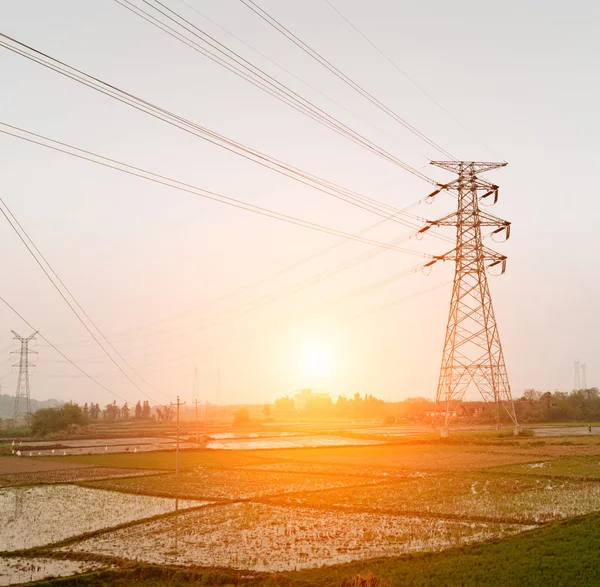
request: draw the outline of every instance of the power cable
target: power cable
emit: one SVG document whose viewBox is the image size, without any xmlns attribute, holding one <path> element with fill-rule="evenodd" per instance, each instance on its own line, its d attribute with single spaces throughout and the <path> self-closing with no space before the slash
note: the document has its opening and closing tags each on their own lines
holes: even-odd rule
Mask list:
<svg viewBox="0 0 600 587">
<path fill-rule="evenodd" d="M 166 337 L 164 335 L 172 332 L 173 328 L 167 328 L 142 335 L 124 338 L 120 341 L 138 340 L 150 337 L 162 336 L 160 340 L 141 345 L 127 351 L 132 352 L 148 348 L 200 332 L 228 320 L 241 317 L 263 306 L 295 294 L 370 259 L 379 254 L 382 250 L 378 249 L 357 256 L 350 260 L 326 270 L 315 276 L 309 277 L 298 283 L 289 286 L 277 292 L 269 294 L 250 302 L 240 309 L 229 310 L 213 316 L 208 320 L 185 331 Z M 403 271 L 390 277 L 386 278 L 382 284 L 376 283 L 375 289 L 398 279 L 398 275 L 405 273 Z M 422 265 L 418 264 L 407 272 L 413 273 L 420 269 Z M 397 240 L 404 238 L 400 236 Z"/>
<path fill-rule="evenodd" d="M 18 46 L 13 48 L 9 43 L 0 41 L 0 46 L 103 94 L 108 96 L 175 127 L 235 154 L 317 190 L 370 212 L 386 217 L 396 222 L 415 227 L 407 222 L 394 217 L 398 209 L 319 177 L 253 149 L 162 108 L 54 58 L 13 38 L 0 34 L 4 38 Z"/>
<path fill-rule="evenodd" d="M 130 333 L 131 331 L 142 330 L 156 324 L 160 324 L 192 313 L 202 308 L 214 305 L 226 299 L 270 281 L 304 264 L 322 256 L 331 251 L 347 243 L 348 239 L 343 239 L 337 242 L 266 276 L 235 289 L 194 307 L 186 309 L 175 314 L 149 322 L 143 325 L 137 326 L 116 333 L 111 337 L 118 342 L 125 340 L 121 338 L 113 338 Z M 354 234 L 360 235 L 381 225 L 388 220 L 382 219 Z M 82 346 L 93 343 L 87 340 L 64 342 L 60 346 Z M 419 204 L 423 201 L 420 200 L 403 209 L 404 211 Z"/>
<path fill-rule="evenodd" d="M 423 267 L 420 263 L 415 266 L 402 270 L 391 275 L 355 289 L 347 293 L 317 305 L 295 316 L 296 319 L 303 319 L 314 314 L 326 311 L 339 304 L 343 303 L 372 292 L 389 285 L 416 273 Z M 214 343 L 187 353 L 177 353 L 177 358 L 179 359 L 188 357 L 197 358 L 199 354 L 204 354 L 218 348 L 224 344 L 229 344 L 252 340 L 258 335 L 264 333 L 265 331 L 281 325 L 281 320 L 277 318 L 265 324 L 245 329 L 233 337 L 228 337 L 225 341 Z M 147 348 L 149 345 L 143 345 L 129 350 L 133 352 Z M 169 365 L 165 361 L 161 361 L 161 366 Z"/>
<path fill-rule="evenodd" d="M 119 399 L 126 402 L 128 401 L 101 383 L 95 378 L 83 369 L 61 351 L 56 346 L 28 321 L 9 303 L 0 295 L 0 300 L 16 315 L 33 330 L 37 332 L 37 336 L 43 340 L 61 356 L 86 377 L 103 389 Z"/>
<path fill-rule="evenodd" d="M 500 157 L 497 153 L 482 140 L 478 137 L 465 126 L 452 114 L 401 68 L 365 34 L 355 25 L 329 0 L 324 0 L 336 13 L 370 45 L 387 61 L 405 78 L 441 110 L 473 138 L 496 156 Z"/>
<path fill-rule="evenodd" d="M 0 121 L 0 125 L 33 136 L 51 143 L 47 144 L 34 139 L 1 129 L 0 133 L 80 159 L 133 176 L 197 196 L 268 217 L 323 233 L 341 237 L 370 245 L 427 258 L 433 258 L 429 255 L 408 249 L 404 249 L 348 233 L 322 225 L 314 223 L 258 206 L 183 182 L 113 159 L 50 138 Z M 67 149 L 60 148 L 54 145 L 61 145 Z M 65 150 L 70 149 L 75 152 Z"/>
<path fill-rule="evenodd" d="M 0 196 L 0 211 L 38 265 L 76 317 L 92 337 L 97 344 L 106 355 L 121 372 L 136 388 L 139 391 L 149 399 L 156 403 L 159 403 L 144 391 L 129 375 L 106 349 L 57 284 L 52 275 L 54 275 L 58 281 L 84 315 L 110 347 L 133 372 L 146 384 L 152 387 L 124 358 L 107 339 L 102 332 L 79 303 L 64 283 L 60 278 L 12 213 L 2 198 Z M 44 266 L 39 257 L 44 261 L 49 271 Z M 164 393 L 157 390 L 160 393 Z"/>
<path fill-rule="evenodd" d="M 163 363 L 155 368 L 150 368 L 149 371 L 154 372 L 161 372 L 167 369 L 170 371 L 179 367 L 189 367 L 193 362 L 202 362 L 197 358 L 199 354 L 205 354 L 224 345 L 233 344 L 245 343 L 250 340 L 255 341 L 257 337 L 271 331 L 272 327 L 281 326 L 281 321 L 277 320 L 264 327 L 248 329 L 238 334 L 235 338 L 220 342 L 183 355 L 178 353 L 176 360 L 188 357 L 193 358 L 195 361 L 187 361 L 180 363 Z M 410 300 L 426 294 L 450 284 L 453 281 L 446 281 L 431 287 L 424 289 L 387 303 L 376 306 L 366 311 L 350 317 L 346 320 L 353 320 L 361 318 L 379 311 L 382 311 Z M 325 303 L 321 308 L 303 313 L 301 318 L 308 316 L 317 311 L 323 311 L 330 308 L 337 300 Z M 344 301 L 350 298 L 343 296 L 339 300 Z M 415 272 L 411 271 L 402 276 L 406 276 Z"/>
<path fill-rule="evenodd" d="M 180 2 L 224 32 L 229 35 L 274 66 L 278 68 L 327 100 L 336 106 L 342 109 L 374 129 L 380 133 L 385 135 L 396 142 L 400 143 L 398 138 L 379 127 L 375 125 L 344 105 L 298 76 L 291 71 L 272 59 L 226 28 L 185 0 L 180 0 Z"/>
<path fill-rule="evenodd" d="M 245 6 L 287 38 L 293 43 L 350 87 L 361 95 L 378 108 L 391 117 L 405 128 L 427 144 L 445 156 L 453 160 L 457 160 L 454 156 L 408 122 L 353 80 L 289 30 L 252 0 L 240 0 Z M 164 5 L 158 0 L 154 0 L 159 4 Z"/>
<path fill-rule="evenodd" d="M 312 119 L 414 175 L 435 186 L 437 182 L 420 171 L 404 162 L 297 93 L 239 55 L 193 24 L 170 9 L 169 11 L 192 28 L 186 26 L 168 14 L 144 0 L 141 0 L 160 14 L 210 47 L 209 50 L 128 0 L 114 0 L 121 6 L 208 58 Z M 216 55 L 214 51 L 222 56 Z"/>
</svg>

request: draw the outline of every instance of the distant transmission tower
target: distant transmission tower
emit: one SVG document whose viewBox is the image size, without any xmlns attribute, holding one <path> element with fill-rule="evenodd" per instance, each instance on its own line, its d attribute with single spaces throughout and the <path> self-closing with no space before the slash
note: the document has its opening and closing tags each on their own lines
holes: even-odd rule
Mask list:
<svg viewBox="0 0 600 587">
<path fill-rule="evenodd" d="M 510 235 L 510 223 L 480 210 L 480 200 L 492 197 L 495 204 L 498 198 L 498 186 L 479 178 L 477 174 L 505 166 L 507 163 L 443 161 L 432 161 L 433 165 L 456 173 L 458 178 L 447 184 L 441 185 L 431 196 L 435 195 L 444 189 L 456 194 L 458 201 L 457 211 L 438 220 L 429 222 L 420 232 L 424 232 L 434 226 L 455 226 L 457 230 L 456 247 L 447 253 L 436 257 L 425 266 L 430 266 L 439 261 L 455 261 L 455 274 L 432 425 L 434 430 L 439 406 L 444 405 L 444 426 L 441 432 L 443 437 L 449 434 L 449 420 L 454 400 L 461 401 L 470 385 L 474 383 L 485 402 L 494 401 L 496 426 L 500 430 L 501 407 L 505 409 L 514 424 L 515 435 L 520 431 L 513 402 L 486 273 L 489 268 L 500 266 L 500 274 L 505 272 L 506 257 L 484 246 L 482 242 L 482 227 L 494 228 L 490 235 L 504 233 L 505 241 Z"/>
<path fill-rule="evenodd" d="M 217 405 L 221 405 L 222 399 L 222 393 L 220 377 L 220 369 L 218 369 L 217 379 L 216 396 L 216 403 Z"/>
<path fill-rule="evenodd" d="M 12 366 L 19 367 L 19 371 L 15 396 L 13 415 L 13 421 L 16 423 L 22 415 L 29 425 L 31 416 L 30 395 L 29 368 L 36 366 L 29 361 L 29 355 L 38 353 L 29 349 L 29 343 L 36 338 L 37 331 L 26 338 L 22 337 L 14 331 L 11 331 L 16 339 L 20 341 L 21 345 L 20 351 L 13 351 L 13 353 L 19 353 L 20 357 L 19 363 Z"/>
<path fill-rule="evenodd" d="M 577 359 L 574 363 L 574 381 L 573 388 L 574 390 L 581 389 L 580 364 L 579 360 Z"/>
<path fill-rule="evenodd" d="M 574 362 L 574 390 L 587 389 L 586 364 L 578 359 Z"/>
</svg>

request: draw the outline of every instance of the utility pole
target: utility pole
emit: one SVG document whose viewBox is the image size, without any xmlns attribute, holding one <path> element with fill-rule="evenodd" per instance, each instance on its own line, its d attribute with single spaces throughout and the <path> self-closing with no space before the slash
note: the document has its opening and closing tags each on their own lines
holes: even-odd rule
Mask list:
<svg viewBox="0 0 600 587">
<path fill-rule="evenodd" d="M 177 430 L 176 443 L 176 477 L 179 476 L 179 442 L 180 420 L 180 406 L 185 405 L 186 402 L 180 402 L 179 396 L 177 396 L 177 400 L 176 404 L 172 402 L 169 404 L 173 406 L 176 405 L 177 408 L 176 423 Z"/>
<path fill-rule="evenodd" d="M 196 434 L 196 444 L 199 444 L 198 416 L 199 391 L 198 371 L 197 366 L 195 368 L 193 386 L 193 395 L 195 406 L 195 412 Z"/>
<path fill-rule="evenodd" d="M 15 339 L 20 341 L 21 345 L 20 351 L 12 351 L 13 354 L 19 353 L 19 363 L 12 366 L 19 367 L 13 413 L 13 422 L 16 424 L 20 416 L 24 415 L 27 425 L 30 425 L 31 421 L 30 388 L 29 379 L 29 367 L 36 367 L 29 360 L 29 355 L 38 353 L 29 349 L 29 343 L 36 338 L 37 331 L 26 338 L 22 337 L 13 330 L 11 331 Z M 25 405 L 23 410 L 22 401 Z"/>
<path fill-rule="evenodd" d="M 196 433 L 196 444 L 199 444 L 199 437 L 198 416 L 198 404 L 200 403 L 197 397 L 194 401 L 195 407 L 195 413 Z"/>
<path fill-rule="evenodd" d="M 495 402 L 496 429 L 501 430 L 500 415 L 501 408 L 505 409 L 513 423 L 515 435 L 520 431 L 514 406 L 486 273 L 490 268 L 499 267 L 501 275 L 505 271 L 506 257 L 484 246 L 482 242 L 482 227 L 492 228 L 490 236 L 503 234 L 506 241 L 510 235 L 510 222 L 504 220 L 480 210 L 480 201 L 491 197 L 494 205 L 498 199 L 498 186 L 480 178 L 478 174 L 505 166 L 507 163 L 451 161 L 432 161 L 431 164 L 457 174 L 458 178 L 446 184 L 438 184 L 439 189 L 431 194 L 430 199 L 445 189 L 457 196 L 458 204 L 457 211 L 435 221 L 430 221 L 420 230 L 421 234 L 432 227 L 453 226 L 457 230 L 456 247 L 447 253 L 436 257 L 424 267 L 430 266 L 439 261 L 455 261 L 454 282 L 447 325 L 434 412 L 430 428 L 434 429 L 438 406 L 444 405 L 445 420 L 441 433 L 442 437 L 448 436 L 450 415 L 454 400 L 461 401 L 470 385 L 474 383 L 484 400 Z"/>
<path fill-rule="evenodd" d="M 208 420 L 209 408 L 209 404 L 208 400 L 206 400 L 205 407 L 205 435 L 209 434 L 208 433 Z"/>
</svg>

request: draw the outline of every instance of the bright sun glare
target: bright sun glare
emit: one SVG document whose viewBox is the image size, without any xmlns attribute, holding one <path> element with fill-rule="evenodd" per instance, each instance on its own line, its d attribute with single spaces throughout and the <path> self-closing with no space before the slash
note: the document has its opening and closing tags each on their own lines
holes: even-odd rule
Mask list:
<svg viewBox="0 0 600 587">
<path fill-rule="evenodd" d="M 334 361 L 331 347 L 326 343 L 319 341 L 307 341 L 298 348 L 297 361 L 297 367 L 299 379 L 298 383 L 307 387 L 323 387 L 331 383 L 334 369 Z"/>
<path fill-rule="evenodd" d="M 321 347 L 311 348 L 307 355 L 306 365 L 309 372 L 316 374 L 322 374 L 330 369 L 331 362 L 328 349 Z"/>
</svg>

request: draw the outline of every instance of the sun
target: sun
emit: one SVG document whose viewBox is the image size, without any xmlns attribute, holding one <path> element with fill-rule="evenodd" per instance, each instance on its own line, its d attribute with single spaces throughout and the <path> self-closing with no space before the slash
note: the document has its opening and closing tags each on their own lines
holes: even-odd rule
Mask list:
<svg viewBox="0 0 600 587">
<path fill-rule="evenodd" d="M 318 346 L 309 349 L 305 358 L 306 368 L 309 373 L 314 374 L 325 374 L 331 370 L 331 361 L 330 350 L 324 346 Z"/>
<path fill-rule="evenodd" d="M 334 367 L 334 359 L 331 345 L 326 342 L 318 340 L 317 341 L 309 340 L 298 346 L 296 356 L 296 370 L 298 383 L 305 387 L 324 387 L 331 383 L 333 377 Z"/>
</svg>

